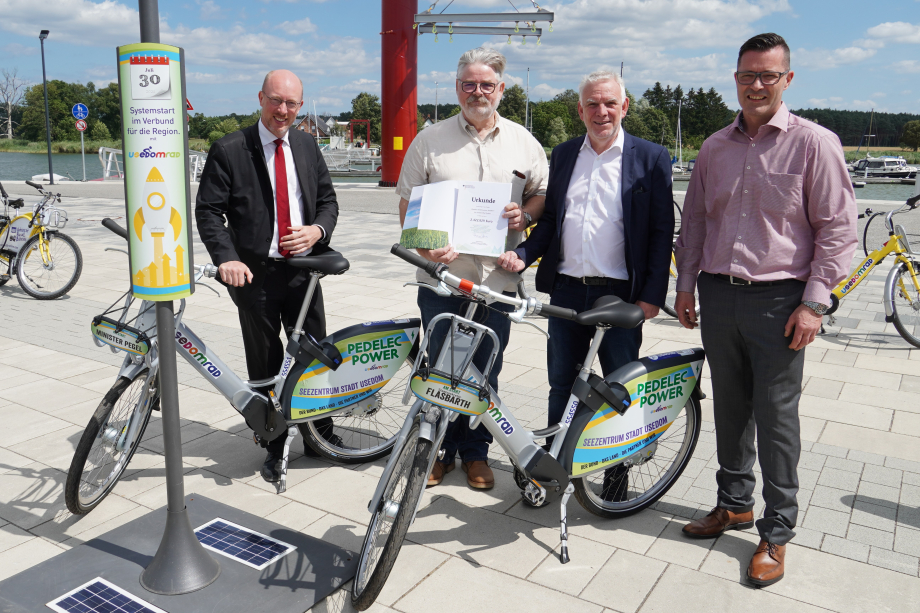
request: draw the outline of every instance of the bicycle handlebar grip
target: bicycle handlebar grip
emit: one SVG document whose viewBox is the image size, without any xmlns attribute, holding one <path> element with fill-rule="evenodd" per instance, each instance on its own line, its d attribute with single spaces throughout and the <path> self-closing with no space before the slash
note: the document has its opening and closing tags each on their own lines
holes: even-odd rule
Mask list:
<svg viewBox="0 0 920 613">
<path fill-rule="evenodd" d="M 26 184 L 36 189 L 41 190 L 42 190 L 42 186 L 39 185 L 30 181 L 25 181 Z"/>
<path fill-rule="evenodd" d="M 556 317 L 561 319 L 572 320 L 578 315 L 574 310 L 566 308 L 558 307 L 549 304 L 541 303 L 541 307 L 538 314 L 544 317 Z"/>
<path fill-rule="evenodd" d="M 128 235 L 127 230 L 123 228 L 113 220 L 109 218 L 104 218 L 101 223 L 105 227 L 117 235 L 128 241 Z"/>
<path fill-rule="evenodd" d="M 912 207 L 916 205 L 920 199 L 920 194 L 917 195 L 912 197 L 907 200 L 907 204 Z"/>
<path fill-rule="evenodd" d="M 4 188 L 3 187 L 1 182 L 0 185 L 0 196 L 1 194 L 3 198 L 8 198 L 8 195 Z"/>
<path fill-rule="evenodd" d="M 391 247 L 391 253 L 411 264 L 423 270 L 429 275 L 434 276 L 440 263 L 434 262 L 430 262 L 419 255 L 403 247 L 398 242 Z"/>
</svg>

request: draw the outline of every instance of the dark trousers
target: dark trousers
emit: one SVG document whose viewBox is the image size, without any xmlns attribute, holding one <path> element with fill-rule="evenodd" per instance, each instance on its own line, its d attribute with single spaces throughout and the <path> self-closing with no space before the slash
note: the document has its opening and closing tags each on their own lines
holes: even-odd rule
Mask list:
<svg viewBox="0 0 920 613">
<path fill-rule="evenodd" d="M 804 351 L 790 350 L 791 337 L 784 337 L 784 328 L 793 311 L 800 305 L 806 283 L 794 281 L 772 286 L 734 286 L 702 272 L 698 280 L 702 339 L 711 371 L 719 469 L 717 473 L 718 505 L 737 513 L 753 510 L 755 439 L 763 478 L 764 516 L 756 522 L 761 538 L 782 546 L 793 538 L 798 510 L 796 495 L 798 490 L 797 467 L 801 449 L 798 407 L 803 381 Z"/>
<path fill-rule="evenodd" d="M 584 361 L 596 330 L 593 326 L 584 326 L 568 320 L 551 317 L 548 323 L 549 338 L 547 342 L 547 364 L 550 389 L 548 407 L 548 425 L 556 424 L 562 419 L 571 390 L 579 372 L 579 367 Z M 625 281 L 613 286 L 588 286 L 570 282 L 568 277 L 558 275 L 551 297 L 551 305 L 582 312 L 591 309 L 595 301 L 602 296 L 614 295 L 628 301 L 630 284 Z M 604 377 L 624 365 L 638 359 L 643 334 L 640 327 L 634 329 L 608 328 L 598 352 Z"/>
<path fill-rule="evenodd" d="M 459 415 L 448 427 L 442 447 L 445 453 L 442 462 L 448 465 L 453 462 L 458 452 L 462 462 L 486 461 L 489 446 L 494 439 L 481 423 L 474 431 L 469 428 L 469 416 Z M 445 320 L 436 324 L 434 330 L 429 330 L 429 322 L 436 316 L 443 313 L 450 313 L 465 316 L 469 302 L 457 297 L 440 297 L 430 290 L 419 288 L 417 302 L 421 313 L 422 325 L 426 335 L 430 336 L 428 354 L 432 363 L 436 361 L 449 330 L 449 321 Z M 498 377 L 503 364 L 503 354 L 510 337 L 510 320 L 490 309 L 479 305 L 474 316 L 474 321 L 490 327 L 499 338 L 501 346 L 488 379 L 489 384 L 493 390 L 498 391 Z M 485 370 L 492 347 L 491 338 L 486 336 L 473 359 L 473 364 L 481 371 Z M 513 310 L 511 306 L 495 302 L 490 307 L 503 312 L 509 312 Z"/>
<path fill-rule="evenodd" d="M 309 283 L 309 276 L 303 277 L 296 283 L 300 271 L 281 262 L 269 261 L 263 285 L 251 308 L 238 310 L 241 325 L 249 379 L 266 379 L 277 375 L 281 368 L 284 356 L 284 345 L 279 337 L 283 325 L 286 336 L 290 337 L 300 311 Z M 318 341 L 326 336 L 325 320 L 321 287 L 317 284 L 303 329 Z M 268 450 L 273 453 L 281 454 L 286 436 L 280 436 L 269 443 Z M 318 419 L 316 425 L 321 430 L 331 430 L 332 418 Z"/>
</svg>

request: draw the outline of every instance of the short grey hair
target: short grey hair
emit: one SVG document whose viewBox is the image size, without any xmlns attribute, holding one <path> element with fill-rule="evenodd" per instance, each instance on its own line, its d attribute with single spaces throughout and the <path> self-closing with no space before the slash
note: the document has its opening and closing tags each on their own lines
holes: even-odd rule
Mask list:
<svg viewBox="0 0 920 613">
<path fill-rule="evenodd" d="M 459 81 L 464 70 L 469 66 L 475 64 L 482 64 L 492 69 L 501 81 L 506 64 L 506 59 L 503 54 L 493 49 L 479 47 L 466 52 L 459 58 L 456 77 Z"/>
<path fill-rule="evenodd" d="M 622 96 L 626 97 L 626 89 L 624 80 L 619 74 L 608 71 L 600 70 L 591 73 L 583 77 L 578 87 L 579 101 L 583 103 L 583 93 L 585 88 L 590 84 L 612 81 L 616 82 L 620 86 Z"/>
</svg>

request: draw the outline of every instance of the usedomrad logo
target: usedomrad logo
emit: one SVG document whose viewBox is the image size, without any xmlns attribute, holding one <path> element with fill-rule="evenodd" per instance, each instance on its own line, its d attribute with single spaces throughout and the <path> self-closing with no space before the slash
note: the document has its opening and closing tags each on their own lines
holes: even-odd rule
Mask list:
<svg viewBox="0 0 920 613">
<path fill-rule="evenodd" d="M 181 156 L 180 152 L 170 152 L 158 151 L 160 152 L 153 151 L 152 146 L 150 146 L 139 152 L 128 152 L 128 158 L 177 158 Z"/>
<path fill-rule="evenodd" d="M 192 342 L 178 332 L 176 332 L 176 344 L 183 349 L 205 368 L 208 370 L 209 374 L 215 378 L 220 377 L 222 373 L 209 359 L 201 350 L 194 346 Z"/>
</svg>

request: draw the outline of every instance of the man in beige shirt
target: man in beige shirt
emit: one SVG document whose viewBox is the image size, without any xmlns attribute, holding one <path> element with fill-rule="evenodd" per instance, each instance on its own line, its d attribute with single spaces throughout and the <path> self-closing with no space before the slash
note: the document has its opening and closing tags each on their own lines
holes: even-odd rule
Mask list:
<svg viewBox="0 0 920 613">
<path fill-rule="evenodd" d="M 521 242 L 525 228 L 538 220 L 543 211 L 548 172 L 546 155 L 541 145 L 521 126 L 503 118 L 496 112 L 505 87 L 502 78 L 506 61 L 503 55 L 491 49 L 477 48 L 463 54 L 458 63 L 456 90 L 462 113 L 427 128 L 414 139 L 406 154 L 397 187 L 401 224 L 404 220 L 412 189 L 416 186 L 450 180 L 512 183 L 512 200 L 504 215 L 509 221 L 508 249 L 513 249 Z M 468 417 L 461 416 L 450 424 L 443 446 L 444 455 L 435 465 L 428 481 L 429 486 L 437 485 L 455 466 L 455 457 L 458 452 L 470 486 L 481 490 L 494 487 L 494 478 L 487 461 L 488 446 L 493 439 L 482 425 L 471 431 L 468 426 Z M 495 290 L 512 294 L 520 277 L 499 267 L 495 258 L 458 253 L 450 246 L 435 250 L 418 249 L 419 254 L 429 260 L 449 264 L 451 273 L 479 284 L 485 283 Z M 429 320 L 442 313 L 464 314 L 468 303 L 460 298 L 437 296 L 434 292 L 421 288 L 417 296 L 425 333 L 430 334 L 429 354 L 437 357 L 446 334 L 446 323 L 437 326 L 436 335 L 428 327 Z M 497 391 L 504 351 L 510 335 L 510 321 L 502 315 L 479 307 L 475 319 L 497 332 L 501 345 L 489 378 L 489 385 Z M 477 368 L 484 369 L 491 349 L 489 342 L 484 342 L 473 361 Z M 418 280 L 435 285 L 435 280 L 419 270 Z M 495 303 L 492 308 L 507 311 L 510 307 Z"/>
</svg>

